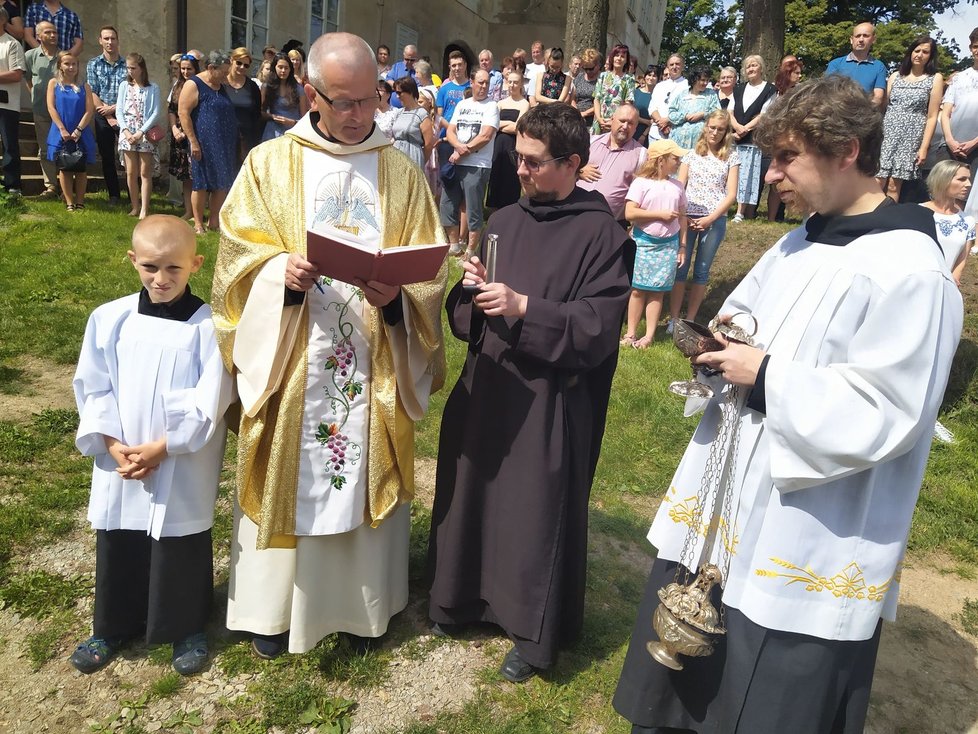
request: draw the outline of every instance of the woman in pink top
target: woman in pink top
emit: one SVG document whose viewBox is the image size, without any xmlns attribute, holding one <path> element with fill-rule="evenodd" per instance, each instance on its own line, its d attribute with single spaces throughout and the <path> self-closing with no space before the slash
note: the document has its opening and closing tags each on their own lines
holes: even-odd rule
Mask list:
<svg viewBox="0 0 978 734">
<path fill-rule="evenodd" d="M 647 160 L 639 170 L 626 195 L 625 218 L 632 223 L 632 235 L 637 247 L 631 294 L 628 307 L 626 332 L 621 343 L 645 350 L 652 342 L 662 307 L 665 292 L 672 290 L 678 265 L 682 265 L 685 255 L 687 231 L 686 211 L 686 195 L 682 185 L 670 177 L 678 171 L 681 156 L 687 152 L 670 139 L 661 139 L 649 146 Z M 637 340 L 635 334 L 644 312 L 646 320 L 646 334 Z"/>
</svg>

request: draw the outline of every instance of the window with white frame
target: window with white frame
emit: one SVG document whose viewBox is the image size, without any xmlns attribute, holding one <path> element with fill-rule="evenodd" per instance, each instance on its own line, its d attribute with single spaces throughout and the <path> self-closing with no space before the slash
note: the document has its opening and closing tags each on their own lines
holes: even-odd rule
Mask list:
<svg viewBox="0 0 978 734">
<path fill-rule="evenodd" d="M 310 7 L 310 44 L 322 34 L 338 31 L 339 0 L 311 0 Z"/>
<path fill-rule="evenodd" d="M 230 48 L 244 47 L 248 48 L 256 58 L 261 58 L 262 49 L 268 43 L 269 9 L 270 0 L 232 0 L 231 4 L 230 27 Z"/>
</svg>

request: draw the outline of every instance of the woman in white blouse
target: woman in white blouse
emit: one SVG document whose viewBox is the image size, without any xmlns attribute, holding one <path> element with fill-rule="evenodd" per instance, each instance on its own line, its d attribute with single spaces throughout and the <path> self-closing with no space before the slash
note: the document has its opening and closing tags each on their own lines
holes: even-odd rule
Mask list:
<svg viewBox="0 0 978 734">
<path fill-rule="evenodd" d="M 972 186 L 969 165 L 963 161 L 941 161 L 934 166 L 927 179 L 927 188 L 932 200 L 921 205 L 933 211 L 937 230 L 938 240 L 948 266 L 951 270 L 956 282 L 960 285 L 960 280 L 970 248 L 974 246 L 976 233 L 976 222 L 974 217 L 965 214 L 963 210 Z"/>
</svg>

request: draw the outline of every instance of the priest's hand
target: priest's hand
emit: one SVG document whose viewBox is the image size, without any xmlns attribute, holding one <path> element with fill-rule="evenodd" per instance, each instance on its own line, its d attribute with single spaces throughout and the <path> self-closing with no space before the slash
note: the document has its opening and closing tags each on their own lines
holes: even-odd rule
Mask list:
<svg viewBox="0 0 978 734">
<path fill-rule="evenodd" d="M 474 303 L 488 316 L 513 316 L 519 318 L 525 317 L 527 304 L 527 296 L 514 291 L 503 283 L 495 282 L 483 284 L 479 293 L 474 296 Z"/>
<path fill-rule="evenodd" d="M 766 354 L 764 350 L 741 343 L 728 340 L 722 334 L 714 333 L 714 337 L 725 347 L 721 350 L 702 354 L 692 360 L 694 364 L 704 365 L 723 373 L 723 378 L 734 385 L 754 386 L 756 381 L 758 372 Z"/>
<path fill-rule="evenodd" d="M 319 272 L 316 266 L 297 253 L 290 253 L 285 270 L 285 286 L 291 290 L 304 292 L 310 290 L 314 285 L 319 276 Z"/>
<path fill-rule="evenodd" d="M 371 281 L 365 282 L 358 279 L 355 279 L 353 284 L 362 290 L 367 301 L 371 305 L 378 308 L 382 308 L 392 302 L 400 294 L 400 286 L 394 285 L 389 285 L 376 281 Z"/>
</svg>

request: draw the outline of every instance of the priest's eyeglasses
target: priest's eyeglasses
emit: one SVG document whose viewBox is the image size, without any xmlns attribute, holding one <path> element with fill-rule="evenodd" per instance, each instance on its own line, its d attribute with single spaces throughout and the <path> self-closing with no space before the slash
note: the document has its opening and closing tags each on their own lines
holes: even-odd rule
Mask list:
<svg viewBox="0 0 978 734">
<path fill-rule="evenodd" d="M 332 109 L 338 113 L 345 114 L 353 111 L 358 106 L 362 109 L 371 109 L 379 106 L 380 100 L 380 94 L 379 90 L 372 95 L 364 98 L 356 99 L 332 99 L 316 87 L 310 83 L 317 94 L 323 98 Z"/>
<path fill-rule="evenodd" d="M 537 173 L 543 165 L 549 162 L 562 160 L 568 157 L 566 155 L 540 161 L 529 159 L 514 150 L 509 150 L 508 154 L 513 165 L 518 168 L 521 164 L 525 166 L 530 173 Z"/>
</svg>

